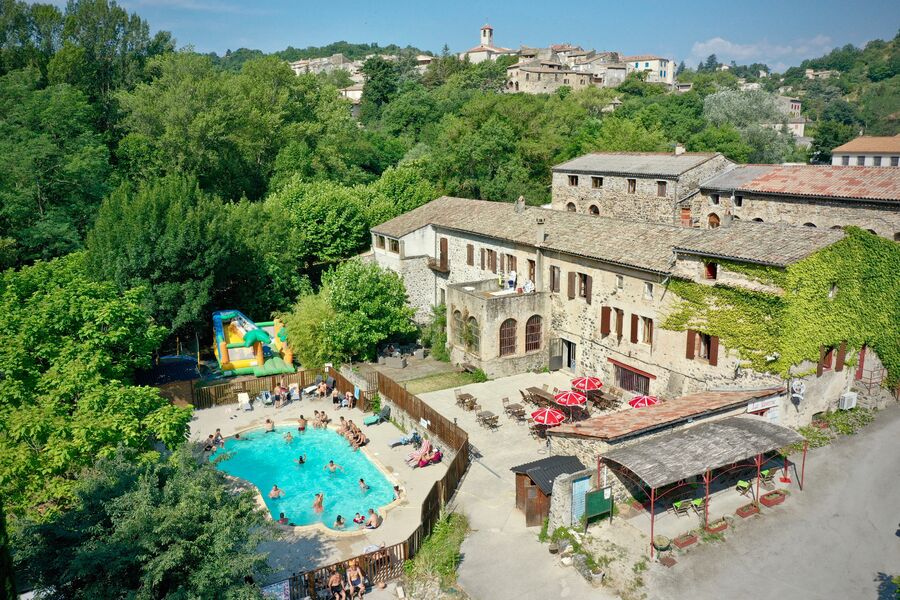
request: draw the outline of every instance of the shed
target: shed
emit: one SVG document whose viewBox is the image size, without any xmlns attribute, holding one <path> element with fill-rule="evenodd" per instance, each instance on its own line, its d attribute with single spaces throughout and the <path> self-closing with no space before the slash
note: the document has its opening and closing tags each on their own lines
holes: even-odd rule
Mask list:
<svg viewBox="0 0 900 600">
<path fill-rule="evenodd" d="M 540 526 L 545 518 L 549 516 L 550 504 L 553 482 L 557 476 L 564 474 L 570 474 L 586 469 L 581 461 L 573 456 L 552 456 L 513 467 L 510 470 L 516 474 L 516 507 L 524 512 L 526 517 L 526 526 Z"/>
</svg>

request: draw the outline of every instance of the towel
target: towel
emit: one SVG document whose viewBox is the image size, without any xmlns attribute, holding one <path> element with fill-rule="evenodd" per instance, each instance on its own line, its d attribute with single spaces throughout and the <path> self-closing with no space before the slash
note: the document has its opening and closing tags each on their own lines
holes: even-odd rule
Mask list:
<svg viewBox="0 0 900 600">
<path fill-rule="evenodd" d="M 407 458 L 407 463 L 417 464 L 422 458 L 431 452 L 431 445 L 430 441 L 426 439 L 422 444 L 419 450 L 412 452 Z"/>
</svg>

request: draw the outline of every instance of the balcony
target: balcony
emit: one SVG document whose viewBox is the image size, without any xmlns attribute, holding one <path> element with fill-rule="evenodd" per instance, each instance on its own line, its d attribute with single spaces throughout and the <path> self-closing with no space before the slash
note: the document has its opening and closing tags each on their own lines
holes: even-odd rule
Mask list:
<svg viewBox="0 0 900 600">
<path fill-rule="evenodd" d="M 446 256 L 439 258 L 441 259 L 430 257 L 427 260 L 427 264 L 428 268 L 438 273 L 448 274 L 450 270 L 449 264 Z"/>
</svg>

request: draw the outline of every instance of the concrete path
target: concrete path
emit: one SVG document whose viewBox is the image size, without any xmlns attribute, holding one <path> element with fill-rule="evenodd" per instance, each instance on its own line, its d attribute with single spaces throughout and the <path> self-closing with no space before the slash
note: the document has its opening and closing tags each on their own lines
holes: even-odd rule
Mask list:
<svg viewBox="0 0 900 600">
<path fill-rule="evenodd" d="M 900 407 L 895 404 L 877 415 L 875 422 L 854 436 L 839 438 L 828 447 L 811 451 L 808 458 L 805 491 L 793 493 L 786 502 L 721 544 L 702 545 L 683 557 L 671 570 L 654 564 L 651 573 L 652 597 L 664 600 L 738 598 L 790 598 L 800 600 L 843 598 L 878 600 L 892 600 L 897 593 L 889 578 L 900 574 Z"/>
<path fill-rule="evenodd" d="M 476 396 L 482 408 L 500 415 L 501 428 L 496 432 L 477 426 L 474 413 L 456 407 L 453 390 L 444 390 L 420 395 L 422 399 L 449 418 L 456 418 L 460 426 L 469 433 L 470 441 L 483 456 L 473 463 L 455 498 L 455 510 L 468 516 L 472 531 L 462 545 L 463 558 L 458 571 L 458 584 L 474 600 L 508 599 L 525 600 L 540 600 L 562 598 L 575 600 L 586 599 L 598 600 L 615 597 L 606 590 L 592 587 L 571 567 L 562 567 L 548 551 L 548 546 L 537 541 L 539 527 L 526 528 L 523 514 L 515 508 L 515 481 L 510 467 L 547 456 L 547 446 L 532 439 L 524 425 L 518 425 L 503 416 L 501 399 L 508 396 L 512 402 L 518 402 L 520 389 L 545 383 L 563 388 L 569 386 L 569 378 L 561 374 L 533 374 L 529 373 L 460 388 Z"/>
</svg>

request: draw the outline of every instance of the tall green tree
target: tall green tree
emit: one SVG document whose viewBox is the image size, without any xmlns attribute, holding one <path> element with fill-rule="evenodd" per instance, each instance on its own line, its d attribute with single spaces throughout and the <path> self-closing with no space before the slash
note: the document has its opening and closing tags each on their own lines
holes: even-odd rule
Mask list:
<svg viewBox="0 0 900 600">
<path fill-rule="evenodd" d="M 7 599 L 12 599 L 17 597 L 17 590 L 14 577 L 13 564 L 10 547 L 9 537 L 7 532 L 6 517 L 4 510 L 2 497 L 0 499 L 0 597 Z"/>
<path fill-rule="evenodd" d="M 52 523 L 27 525 L 17 537 L 16 566 L 34 582 L 44 598 L 72 599 L 113 598 L 180 599 L 184 598 L 244 600 L 262 597 L 250 578 L 266 571 L 266 555 L 258 550 L 259 544 L 275 536 L 271 526 L 266 521 L 252 491 L 240 491 L 209 463 L 201 463 L 185 446 L 169 458 L 142 463 L 124 451 L 99 461 L 81 475 L 75 487 L 74 507 Z"/>
<path fill-rule="evenodd" d="M 75 476 L 99 456 L 108 456 L 120 446 L 133 449 L 142 460 L 155 458 L 157 441 L 173 448 L 184 440 L 191 411 L 171 406 L 156 389 L 129 385 L 134 369 L 150 366 L 152 353 L 165 335 L 165 330 L 154 324 L 145 307 L 146 293 L 138 288 L 121 291 L 113 284 L 94 281 L 87 276 L 82 255 L 78 253 L 4 273 L 0 279 L 0 375 L 0 491 L 9 514 L 46 521 L 72 505 L 75 498 Z"/>
<path fill-rule="evenodd" d="M 382 107 L 393 98 L 397 91 L 400 83 L 400 76 L 397 65 L 379 56 L 373 56 L 364 63 L 361 70 L 366 78 L 361 103 L 361 117 L 363 121 L 370 122 L 379 117 Z"/>
<path fill-rule="evenodd" d="M 821 163 L 831 163 L 832 151 L 834 148 L 847 142 L 855 137 L 855 130 L 849 125 L 830 120 L 825 120 L 817 123 L 811 147 L 811 154 L 814 161 Z"/>
</svg>

